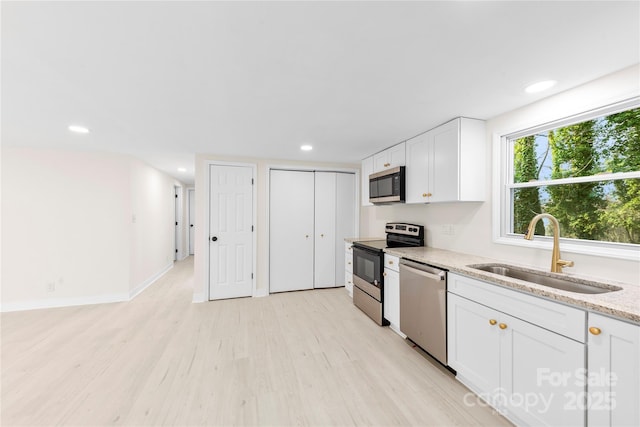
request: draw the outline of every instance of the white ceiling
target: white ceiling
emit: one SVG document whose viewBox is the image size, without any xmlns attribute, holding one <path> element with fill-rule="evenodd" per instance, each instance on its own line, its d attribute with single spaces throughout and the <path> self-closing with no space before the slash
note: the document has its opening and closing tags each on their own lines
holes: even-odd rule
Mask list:
<svg viewBox="0 0 640 427">
<path fill-rule="evenodd" d="M 193 183 L 194 153 L 351 163 L 457 116 L 487 119 L 640 62 L 640 1 L 537 2 L 1 2 L 2 143 L 12 145 L 109 151 L 132 154 L 187 183 Z M 560 83 L 550 91 L 535 96 L 523 93 L 526 84 L 543 79 L 555 79 Z M 78 123 L 91 128 L 89 136 L 69 134 L 66 126 Z M 298 147 L 305 142 L 315 146 L 312 152 L 301 152 Z M 180 166 L 188 168 L 186 173 L 176 172 Z"/>
</svg>

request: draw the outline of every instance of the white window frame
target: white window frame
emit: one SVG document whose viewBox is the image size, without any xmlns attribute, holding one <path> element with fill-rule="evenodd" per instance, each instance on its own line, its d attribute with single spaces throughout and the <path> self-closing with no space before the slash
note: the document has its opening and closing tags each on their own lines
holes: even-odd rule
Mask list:
<svg viewBox="0 0 640 427">
<path fill-rule="evenodd" d="M 533 241 L 526 241 L 522 235 L 508 232 L 513 215 L 513 209 L 510 202 L 510 193 L 512 189 L 538 186 L 600 181 L 612 179 L 640 178 L 640 171 L 623 173 L 607 174 L 592 176 L 539 181 L 532 183 L 513 183 L 513 150 L 509 141 L 532 134 L 586 121 L 592 119 L 634 108 L 640 108 L 640 96 L 632 99 L 554 121 L 523 129 L 493 135 L 493 163 L 497 166 L 494 170 L 493 179 L 494 192 L 493 197 L 493 239 L 494 243 L 542 249 L 549 249 L 552 240 L 551 236 L 536 236 Z M 611 258 L 633 260 L 640 261 L 640 245 L 636 244 L 605 242 L 565 238 L 560 238 L 562 251 Z"/>
</svg>

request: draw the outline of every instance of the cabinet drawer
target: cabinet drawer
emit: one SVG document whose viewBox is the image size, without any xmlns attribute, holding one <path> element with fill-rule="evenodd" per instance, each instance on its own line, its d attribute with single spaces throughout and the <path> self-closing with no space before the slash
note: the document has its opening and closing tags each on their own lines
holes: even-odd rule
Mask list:
<svg viewBox="0 0 640 427">
<path fill-rule="evenodd" d="M 399 257 L 387 254 L 384 254 L 384 268 L 387 268 L 397 272 L 399 272 Z"/>
<path fill-rule="evenodd" d="M 345 271 L 347 271 L 350 273 L 354 272 L 353 271 L 353 254 L 348 252 L 345 252 Z"/>
<path fill-rule="evenodd" d="M 501 286 L 470 278 L 453 273 L 448 274 L 448 291 L 484 305 L 489 306 L 497 310 L 539 326 L 546 329 L 584 343 L 586 336 L 586 312 L 576 308 L 570 307 L 534 296 L 501 287 Z"/>
<path fill-rule="evenodd" d="M 352 254 L 353 252 L 353 244 L 349 242 L 345 242 L 345 252 Z"/>
<path fill-rule="evenodd" d="M 345 281 L 345 287 L 347 291 L 350 295 L 352 294 L 353 284 L 353 276 L 351 272 L 346 271 L 345 274 L 345 278 L 344 283 Z"/>
</svg>

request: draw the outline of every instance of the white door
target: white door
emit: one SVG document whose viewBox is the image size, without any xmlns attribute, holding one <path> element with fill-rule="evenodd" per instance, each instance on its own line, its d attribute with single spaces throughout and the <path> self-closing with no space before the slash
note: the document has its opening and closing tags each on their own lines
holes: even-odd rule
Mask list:
<svg viewBox="0 0 640 427">
<path fill-rule="evenodd" d="M 309 171 L 296 171 L 270 170 L 270 205 L 269 209 L 270 259 L 270 293 L 308 289 L 313 289 L 314 271 L 314 173 Z"/>
<path fill-rule="evenodd" d="M 345 238 L 356 237 L 355 224 L 356 226 L 356 189 L 355 174 L 349 173 L 336 173 L 336 223 L 335 250 L 336 262 L 335 271 L 336 275 L 335 280 L 335 286 L 341 286 L 344 284 L 345 258 L 343 255 L 345 246 Z"/>
<path fill-rule="evenodd" d="M 251 296 L 253 288 L 253 230 L 252 218 L 253 208 L 253 171 L 252 167 L 210 165 L 210 214 L 209 225 L 210 233 L 209 237 L 210 259 L 209 300 L 218 299 Z"/>
<path fill-rule="evenodd" d="M 179 187 L 174 187 L 174 217 L 175 221 L 174 234 L 174 261 L 178 260 L 178 253 L 180 244 L 179 221 L 179 199 L 178 197 Z"/>
<path fill-rule="evenodd" d="M 336 287 L 336 183 L 337 181 L 335 172 L 315 172 L 315 246 L 314 287 L 319 288 Z M 344 271 L 344 265 L 341 270 Z M 342 259 L 342 251 L 340 253 Z"/>
<path fill-rule="evenodd" d="M 189 213 L 188 211 L 189 225 L 189 255 L 194 255 L 194 243 L 195 221 L 195 189 L 188 189 L 188 200 L 189 206 L 188 204 Z"/>
</svg>

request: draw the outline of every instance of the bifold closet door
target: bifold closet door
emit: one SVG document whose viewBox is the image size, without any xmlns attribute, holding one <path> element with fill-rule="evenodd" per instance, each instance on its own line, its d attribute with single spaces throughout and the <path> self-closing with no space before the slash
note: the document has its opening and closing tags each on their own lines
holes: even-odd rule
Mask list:
<svg viewBox="0 0 640 427">
<path fill-rule="evenodd" d="M 335 277 L 335 286 L 341 286 L 345 285 L 345 278 L 344 274 L 345 270 L 344 243 L 344 238 L 349 238 L 356 237 L 356 189 L 355 174 L 351 173 L 336 173 L 336 225 L 335 252 L 336 256 Z"/>
<path fill-rule="evenodd" d="M 335 172 L 315 172 L 315 245 L 314 288 L 326 288 L 336 286 L 335 278 L 336 260 L 336 184 L 337 180 Z M 344 258 L 341 250 L 340 255 Z"/>
<path fill-rule="evenodd" d="M 269 238 L 270 242 L 270 293 L 308 289 L 313 289 L 314 272 L 314 171 L 298 171 L 270 170 Z"/>
</svg>

